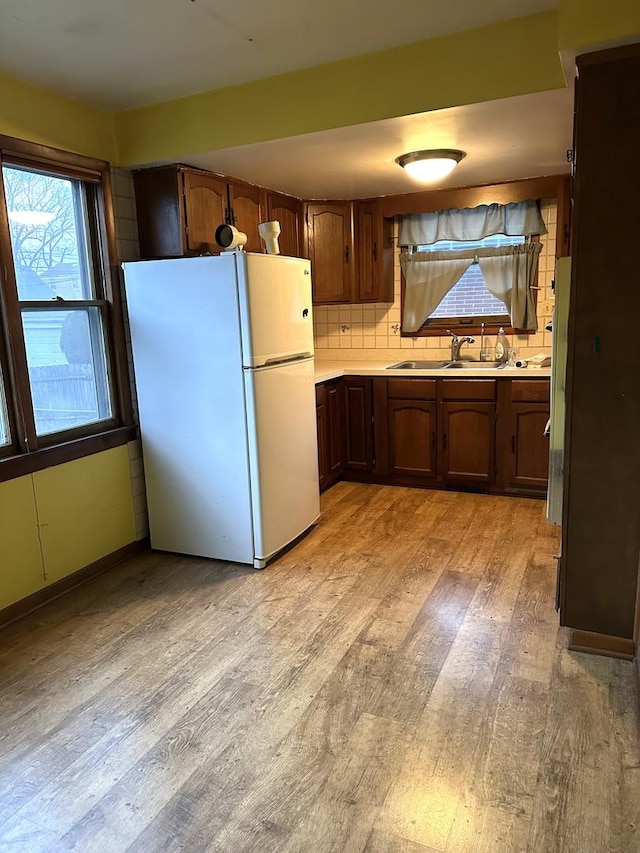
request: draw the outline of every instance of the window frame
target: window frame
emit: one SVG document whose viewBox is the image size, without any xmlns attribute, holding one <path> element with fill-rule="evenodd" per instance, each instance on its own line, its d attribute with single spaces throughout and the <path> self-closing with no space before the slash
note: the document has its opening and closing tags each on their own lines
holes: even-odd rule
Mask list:
<svg viewBox="0 0 640 853">
<path fill-rule="evenodd" d="M 135 437 L 124 327 L 124 320 L 111 188 L 110 166 L 108 162 L 0 135 L 0 263 L 3 269 L 0 281 L 0 357 L 9 412 L 11 444 L 0 447 L 0 482 L 123 444 Z M 87 236 L 91 251 L 91 260 L 95 273 L 96 299 L 75 301 L 66 308 L 80 308 L 89 304 L 98 304 L 103 314 L 105 355 L 110 374 L 113 418 L 37 437 L 32 402 L 22 321 L 23 309 L 41 308 L 55 311 L 49 300 L 19 300 L 2 169 L 4 165 L 44 172 L 56 176 L 80 181 L 85 184 L 89 226 Z"/>
<path fill-rule="evenodd" d="M 442 317 L 434 318 L 424 324 L 416 332 L 404 332 L 400 326 L 401 337 L 413 337 L 448 336 L 449 330 L 457 335 L 472 334 L 480 334 L 484 322 L 484 332 L 492 334 L 502 326 L 507 334 L 531 335 L 535 333 L 531 330 L 522 330 L 516 329 L 512 326 L 510 317 L 506 309 L 503 315 L 478 315 L 466 317 Z M 404 274 L 401 269 L 401 317 L 404 306 L 405 288 L 406 284 Z M 538 295 L 538 286 L 533 293 L 534 302 L 537 313 Z M 532 243 L 539 242 L 539 235 L 531 235 L 527 240 Z"/>
<path fill-rule="evenodd" d="M 435 212 L 439 210 L 456 208 L 460 209 L 495 203 L 504 204 L 523 201 L 533 198 L 555 200 L 557 205 L 556 234 L 556 257 L 570 255 L 571 177 L 568 173 L 492 184 L 434 190 L 384 197 L 382 201 L 382 212 L 384 217 L 396 217 L 403 214 Z M 436 325 L 424 326 L 416 332 L 404 332 L 400 322 L 400 336 L 408 338 L 433 336 L 448 337 L 445 327 Z M 445 326 L 455 334 L 481 334 L 481 323 L 460 322 Z M 508 334 L 531 334 L 531 332 L 517 330 L 503 322 L 488 324 L 488 318 L 483 318 L 486 332 L 503 326 Z M 400 282 L 400 300 L 401 316 L 404 305 L 405 279 L 401 271 Z M 537 308 L 537 297 L 538 291 L 534 291 Z"/>
</svg>

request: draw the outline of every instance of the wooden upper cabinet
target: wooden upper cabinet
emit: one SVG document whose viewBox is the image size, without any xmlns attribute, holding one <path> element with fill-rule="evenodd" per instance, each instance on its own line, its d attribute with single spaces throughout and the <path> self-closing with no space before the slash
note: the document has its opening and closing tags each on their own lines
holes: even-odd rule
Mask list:
<svg viewBox="0 0 640 853">
<path fill-rule="evenodd" d="M 135 192 L 141 258 L 161 258 L 204 253 L 219 253 L 220 249 L 215 242 L 215 232 L 217 227 L 226 221 L 228 202 L 227 183 L 225 179 L 208 172 L 173 165 L 134 171 L 133 175 Z"/>
<path fill-rule="evenodd" d="M 264 253 L 264 244 L 258 232 L 258 225 L 266 219 L 266 204 L 265 191 L 259 187 L 239 182 L 228 182 L 229 208 L 228 221 L 240 231 L 247 234 L 247 242 L 244 247 L 245 251 Z"/>
<path fill-rule="evenodd" d="M 174 166 L 141 170 L 133 172 L 140 253 L 142 258 L 159 258 L 180 256 L 186 252 L 185 212 L 182 202 L 183 189 L 182 175 Z"/>
<path fill-rule="evenodd" d="M 352 209 L 350 202 L 323 202 L 321 203 L 306 203 L 305 210 L 307 256 L 311 261 L 311 266 L 314 304 L 347 303 L 352 301 L 353 285 L 353 250 L 351 221 Z"/>
<path fill-rule="evenodd" d="M 282 230 L 279 239 L 280 254 L 299 258 L 303 253 L 301 236 L 302 202 L 296 198 L 276 193 L 267 193 L 267 217 L 269 221 L 275 220 L 279 221 Z"/>
<path fill-rule="evenodd" d="M 218 226 L 226 222 L 228 200 L 226 181 L 212 174 L 184 170 L 182 174 L 184 191 L 186 246 L 189 252 L 200 253 L 220 253 L 220 248 L 215 241 L 215 232 Z"/>
<path fill-rule="evenodd" d="M 382 204 L 380 198 L 368 201 L 355 202 L 354 215 L 354 244 L 356 271 L 355 302 L 393 302 L 393 263 L 392 220 L 384 219 L 382 213 Z"/>
</svg>

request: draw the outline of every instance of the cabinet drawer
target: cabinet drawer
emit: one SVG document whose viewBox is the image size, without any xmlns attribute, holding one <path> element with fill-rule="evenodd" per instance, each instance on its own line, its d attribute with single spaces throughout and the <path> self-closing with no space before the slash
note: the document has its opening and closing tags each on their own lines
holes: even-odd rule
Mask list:
<svg viewBox="0 0 640 853">
<path fill-rule="evenodd" d="M 550 380 L 513 380 L 511 383 L 511 398 L 513 402 L 548 402 L 550 398 Z"/>
<path fill-rule="evenodd" d="M 422 379 L 388 378 L 388 398 L 405 399 L 436 400 L 436 379 Z"/>
<path fill-rule="evenodd" d="M 441 382 L 443 400 L 481 400 L 492 401 L 495 399 L 496 387 L 496 381 L 491 379 L 487 380 L 474 379 L 466 380 L 455 380 L 443 379 Z"/>
<path fill-rule="evenodd" d="M 322 384 L 315 386 L 316 398 L 316 406 L 324 405 L 326 402 L 326 385 Z"/>
</svg>

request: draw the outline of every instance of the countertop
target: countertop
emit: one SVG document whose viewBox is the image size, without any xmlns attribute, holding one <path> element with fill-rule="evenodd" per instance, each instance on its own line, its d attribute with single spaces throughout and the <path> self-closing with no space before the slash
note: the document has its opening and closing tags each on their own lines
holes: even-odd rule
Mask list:
<svg viewBox="0 0 640 853">
<path fill-rule="evenodd" d="M 480 367 L 461 370 L 451 369 L 388 369 L 388 365 L 396 362 L 390 360 L 368 361 L 322 361 L 316 357 L 315 364 L 315 383 L 322 383 L 345 375 L 356 376 L 444 377 L 449 379 L 486 378 L 536 379 L 549 378 L 551 373 L 550 368 L 486 368 Z"/>
</svg>

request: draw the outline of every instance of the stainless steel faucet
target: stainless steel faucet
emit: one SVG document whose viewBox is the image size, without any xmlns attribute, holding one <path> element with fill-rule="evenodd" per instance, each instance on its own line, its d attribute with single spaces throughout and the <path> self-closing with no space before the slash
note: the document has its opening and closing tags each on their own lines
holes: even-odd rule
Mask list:
<svg viewBox="0 0 640 853">
<path fill-rule="evenodd" d="M 465 343 L 473 344 L 476 340 L 472 337 L 468 336 L 459 337 L 448 328 L 446 332 L 452 336 L 451 349 L 451 361 L 458 361 L 460 357 L 460 348 Z"/>
</svg>

